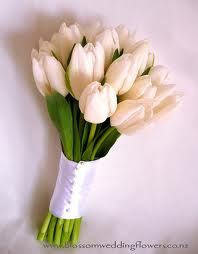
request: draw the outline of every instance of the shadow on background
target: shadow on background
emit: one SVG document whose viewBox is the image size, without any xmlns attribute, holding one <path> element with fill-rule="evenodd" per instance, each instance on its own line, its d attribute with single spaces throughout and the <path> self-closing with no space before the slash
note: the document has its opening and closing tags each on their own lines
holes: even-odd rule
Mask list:
<svg viewBox="0 0 198 254">
<path fill-rule="evenodd" d="M 45 13 L 40 13 L 27 15 L 27 19 L 23 22 L 27 22 L 26 29 L 16 30 L 12 32 L 8 32 L 5 36 L 4 43 L 16 69 L 17 73 L 24 81 L 18 86 L 25 85 L 24 89 L 28 89 L 34 100 L 36 110 L 44 122 L 45 126 L 47 126 L 45 138 L 46 138 L 46 149 L 45 147 L 46 154 L 45 158 L 42 158 L 36 180 L 35 181 L 35 185 L 32 192 L 32 196 L 31 200 L 26 200 L 25 203 L 24 213 L 29 219 L 29 225 L 34 232 L 37 230 L 48 210 L 50 198 L 56 180 L 58 160 L 59 160 L 59 147 L 57 147 L 57 141 L 53 140 L 54 136 L 58 139 L 57 134 L 54 135 L 54 127 L 49 125 L 49 119 L 44 100 L 37 90 L 33 80 L 31 62 L 31 50 L 38 47 L 38 41 L 40 37 L 48 40 L 54 32 L 58 30 L 61 22 L 65 21 L 69 24 L 73 22 L 77 18 L 70 12 L 60 13 L 60 16 L 50 16 Z M 31 126 L 31 120 L 29 123 L 28 119 L 31 115 L 26 119 L 26 127 L 29 135 L 34 131 Z M 33 145 L 36 146 L 36 140 Z M 55 148 L 53 145 L 55 142 Z"/>
</svg>

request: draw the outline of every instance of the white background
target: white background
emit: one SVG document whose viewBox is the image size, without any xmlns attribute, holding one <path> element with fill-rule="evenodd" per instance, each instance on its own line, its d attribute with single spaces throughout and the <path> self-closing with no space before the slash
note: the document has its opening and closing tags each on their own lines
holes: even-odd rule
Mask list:
<svg viewBox="0 0 198 254">
<path fill-rule="evenodd" d="M 0 253 L 30 254 L 51 253 L 106 253 L 183 254 L 192 254 L 198 252 L 197 238 L 198 234 L 198 98 L 198 1 L 194 0 L 157 0 L 147 1 L 139 0 L 135 1 L 129 0 L 57 0 L 27 1 L 7 0 L 1 2 L 0 13 L 0 100 L 1 104 L 0 111 L 1 118 L 0 135 Z M 128 243 L 133 243 L 139 240 L 145 243 L 189 243 L 189 248 L 184 250 L 176 249 L 138 249 L 133 252 L 128 249 L 87 249 L 69 250 L 45 249 L 35 238 L 38 227 L 47 211 L 49 202 L 53 189 L 57 173 L 57 168 L 60 152 L 60 147 L 56 131 L 49 119 L 44 100 L 35 87 L 32 76 L 30 56 L 31 48 L 36 46 L 40 35 L 46 39 L 55 31 L 63 20 L 70 22 L 75 21 L 86 22 L 96 18 L 100 18 L 109 25 L 125 24 L 132 30 L 136 28 L 139 32 L 138 38 L 149 38 L 157 56 L 157 61 L 169 67 L 173 74 L 172 80 L 185 95 L 182 107 L 167 120 L 152 128 L 139 133 L 131 137 L 121 137 L 117 144 L 101 164 L 95 179 L 95 186 L 89 197 L 89 203 L 82 227 L 80 243 L 112 243 L 116 240 Z"/>
</svg>

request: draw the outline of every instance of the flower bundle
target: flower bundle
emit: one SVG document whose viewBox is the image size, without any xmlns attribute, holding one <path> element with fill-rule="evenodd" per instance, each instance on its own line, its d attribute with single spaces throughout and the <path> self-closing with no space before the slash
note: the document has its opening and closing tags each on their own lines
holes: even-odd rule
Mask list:
<svg viewBox="0 0 198 254">
<path fill-rule="evenodd" d="M 114 29 L 110 28 L 104 28 L 100 23 L 87 27 L 83 27 L 78 24 L 67 25 L 63 22 L 58 32 L 53 35 L 50 41 L 39 40 L 39 50 L 32 49 L 32 65 L 35 82 L 39 91 L 45 98 L 50 117 L 58 131 L 62 147 L 62 153 L 59 168 L 59 172 L 54 193 L 50 205 L 49 211 L 39 231 L 37 239 L 41 241 L 46 240 L 51 244 L 63 246 L 68 242 L 75 244 L 78 240 L 82 215 L 82 208 L 91 182 L 93 169 L 97 160 L 105 156 L 121 134 L 131 135 L 136 131 L 150 125 L 176 107 L 180 101 L 180 96 L 175 90 L 175 85 L 167 83 L 168 71 L 164 66 L 154 64 L 154 54 L 151 50 L 147 40 L 136 41 L 134 33 L 131 33 L 125 26 L 119 26 Z"/>
</svg>

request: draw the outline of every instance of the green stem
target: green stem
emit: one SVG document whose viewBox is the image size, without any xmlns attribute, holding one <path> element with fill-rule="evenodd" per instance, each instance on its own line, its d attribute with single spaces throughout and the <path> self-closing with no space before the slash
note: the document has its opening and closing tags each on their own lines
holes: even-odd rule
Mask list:
<svg viewBox="0 0 198 254">
<path fill-rule="evenodd" d="M 54 235 L 54 230 L 56 225 L 57 219 L 53 214 L 52 217 L 53 218 L 51 218 L 49 226 L 48 231 L 47 239 L 48 243 L 52 244 L 53 243 Z"/>
<path fill-rule="evenodd" d="M 65 247 L 67 237 L 67 233 L 66 233 L 63 231 L 62 231 L 60 245 L 60 247 Z"/>
<path fill-rule="evenodd" d="M 91 157 L 91 161 L 94 160 L 96 154 L 98 149 L 100 146 L 111 132 L 114 130 L 114 127 L 109 127 L 111 128 L 108 128 L 96 144 L 93 150 Z"/>
<path fill-rule="evenodd" d="M 45 218 L 40 230 L 39 231 L 37 236 L 37 240 L 42 241 L 44 240 L 48 227 L 49 224 L 51 219 L 52 215 L 49 211 L 47 215 Z"/>
<path fill-rule="evenodd" d="M 61 239 L 62 230 L 64 222 L 64 219 L 58 218 L 56 225 L 55 235 L 54 239 L 54 243 L 58 246 L 60 245 Z"/>
<path fill-rule="evenodd" d="M 77 244 L 79 236 L 80 231 L 80 227 L 82 219 L 82 217 L 80 218 L 75 219 L 74 225 L 71 238 L 71 243 L 72 245 Z"/>
<path fill-rule="evenodd" d="M 70 219 L 69 227 L 68 232 L 66 239 L 66 244 L 70 239 L 71 233 L 72 233 L 75 220 L 76 219 Z"/>
<path fill-rule="evenodd" d="M 64 223 L 63 231 L 65 232 L 69 232 L 70 219 L 66 219 Z"/>
<path fill-rule="evenodd" d="M 94 124 L 92 123 L 89 135 L 87 144 L 87 148 L 89 144 L 90 144 L 94 137 L 96 131 L 97 125 L 98 124 Z"/>
<path fill-rule="evenodd" d="M 60 246 L 63 247 L 64 247 L 66 243 L 67 237 L 69 231 L 70 219 L 65 219 L 62 231 L 61 240 Z"/>
</svg>

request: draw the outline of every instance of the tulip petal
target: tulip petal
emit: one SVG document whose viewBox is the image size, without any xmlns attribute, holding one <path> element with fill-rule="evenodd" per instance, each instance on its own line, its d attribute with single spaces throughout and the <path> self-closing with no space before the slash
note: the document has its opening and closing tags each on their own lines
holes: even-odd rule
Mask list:
<svg viewBox="0 0 198 254">
<path fill-rule="evenodd" d="M 162 85 L 166 80 L 168 76 L 168 71 L 166 67 L 159 65 L 152 67 L 149 73 L 149 74 L 151 77 L 152 84 L 158 86 L 158 85 Z"/>
<path fill-rule="evenodd" d="M 148 87 L 144 92 L 144 94 L 140 97 L 143 99 L 154 99 L 155 95 L 156 97 L 157 87 L 155 86 L 151 86 L 153 87 Z"/>
<path fill-rule="evenodd" d="M 84 34 L 87 40 L 87 41 L 92 42 L 94 42 L 96 37 L 99 33 L 101 33 L 104 28 L 101 22 L 99 21 L 95 21 L 97 22 L 91 22 L 91 23 L 86 25 L 84 28 Z"/>
<path fill-rule="evenodd" d="M 118 103 L 116 111 L 111 117 L 110 119 L 111 123 L 111 126 L 114 126 L 119 128 L 119 130 L 120 130 L 134 124 L 140 120 L 144 118 L 144 114 L 145 110 L 143 106 L 144 105 L 138 104 L 134 101 L 130 100 L 125 100 L 125 101 Z"/>
<path fill-rule="evenodd" d="M 105 69 L 109 66 L 112 60 L 113 55 L 114 51 L 118 48 L 119 50 L 119 40 L 118 35 L 115 29 L 107 29 L 105 30 L 96 36 L 95 41 L 96 42 L 100 42 L 104 49 L 105 53 Z"/>
<path fill-rule="evenodd" d="M 52 56 L 46 56 L 44 60 L 44 64 L 45 72 L 49 81 L 51 88 L 56 91 L 60 93 L 61 95 L 66 96 L 68 93 L 66 86 L 65 79 L 65 72 L 60 62 L 56 60 L 56 58 Z"/>
<path fill-rule="evenodd" d="M 124 25 L 119 25 L 116 29 L 119 39 L 120 49 L 124 49 L 125 53 L 127 48 L 129 43 L 132 44 L 136 43 L 135 42 L 135 32 L 131 33 L 130 32 Z"/>
<path fill-rule="evenodd" d="M 169 96 L 175 92 L 176 86 L 173 84 L 168 84 L 170 85 L 165 85 L 157 86 L 157 91 L 155 97 L 155 101 L 154 105 L 156 106 L 160 104 L 165 98 Z"/>
<path fill-rule="evenodd" d="M 136 133 L 136 132 L 146 128 L 150 126 L 151 124 L 152 123 L 148 123 L 143 120 L 140 120 L 139 122 L 134 125 L 130 126 L 126 128 L 123 128 L 119 129 L 118 127 L 118 131 L 123 134 L 129 136 L 130 136 Z"/>
<path fill-rule="evenodd" d="M 148 54 L 148 44 L 146 43 L 141 43 L 134 51 L 132 54 L 125 54 L 120 57 L 112 63 L 107 71 L 106 76 L 106 82 L 112 85 L 118 95 L 121 95 L 125 93 L 130 89 L 134 82 L 138 74 L 138 72 L 141 66 L 145 56 L 146 55 Z"/>
<path fill-rule="evenodd" d="M 149 88 L 152 86 L 151 79 L 149 75 L 143 75 L 145 76 L 138 77 L 133 84 L 129 91 L 121 96 L 120 95 L 120 99 L 121 101 L 125 100 L 130 99 L 132 100 L 137 99 L 144 95 L 144 94 L 147 90 Z"/>
<path fill-rule="evenodd" d="M 57 50 L 56 50 L 55 54 L 61 62 L 66 69 L 67 63 L 67 61 L 71 51 L 75 43 L 79 43 L 82 41 L 82 37 L 83 37 L 80 30 L 80 26 L 78 24 L 74 24 L 68 27 L 66 24 L 67 23 L 62 23 L 61 25 L 58 33 L 54 34 L 51 40 L 51 42 L 55 45 L 56 45 Z"/>
<path fill-rule="evenodd" d="M 157 120 L 163 117 L 168 114 L 168 113 L 176 108 L 180 105 L 181 101 L 181 95 L 175 94 L 177 95 L 173 95 L 169 96 L 164 100 L 156 107 L 154 109 L 154 114 L 153 121 Z"/>
<path fill-rule="evenodd" d="M 80 44 L 76 44 L 76 45 L 73 50 L 69 67 L 69 76 L 71 87 L 76 99 L 79 100 L 81 94 L 84 89 L 88 84 L 92 82 L 93 72 L 93 66 L 86 54 L 84 49 L 83 48 Z"/>
<path fill-rule="evenodd" d="M 34 57 L 32 60 L 32 67 L 34 79 L 37 87 L 39 91 L 43 96 L 48 95 L 51 93 L 51 89 L 44 70 L 42 64 L 42 62 L 37 60 Z"/>
</svg>

